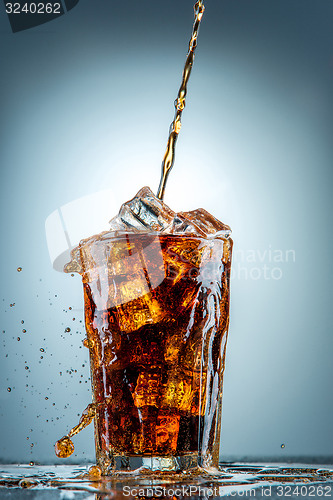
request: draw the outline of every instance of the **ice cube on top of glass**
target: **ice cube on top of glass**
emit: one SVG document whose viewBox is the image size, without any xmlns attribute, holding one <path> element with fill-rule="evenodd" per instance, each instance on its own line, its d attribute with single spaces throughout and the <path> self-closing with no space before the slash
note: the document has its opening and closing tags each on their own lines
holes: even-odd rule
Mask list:
<svg viewBox="0 0 333 500">
<path fill-rule="evenodd" d="M 230 227 L 219 221 L 205 210 L 200 208 L 192 211 L 175 213 L 162 201 L 156 197 L 149 187 L 142 187 L 135 197 L 122 205 L 117 216 L 110 220 L 110 230 L 90 237 L 81 241 L 78 246 L 71 251 L 71 262 L 64 267 L 65 272 L 77 272 L 83 275 L 83 281 L 90 281 L 96 270 L 97 263 L 106 258 L 106 254 L 112 268 L 122 265 L 126 256 L 126 262 L 130 255 L 134 265 L 134 256 L 138 257 L 135 252 L 132 256 L 132 250 L 128 248 L 129 242 L 124 241 L 122 246 L 119 241 L 116 249 L 100 244 L 103 240 L 106 244 L 111 237 L 141 233 L 157 233 L 163 235 L 178 235 L 191 237 L 228 239 L 231 233 Z M 155 279 L 160 283 L 160 275 Z"/>
<path fill-rule="evenodd" d="M 151 231 L 159 231 L 163 233 L 187 235 L 203 237 L 216 237 L 221 236 L 227 239 L 231 232 L 230 227 L 218 220 L 205 210 L 201 208 L 192 211 L 176 213 L 172 210 L 162 201 L 156 197 L 149 187 L 142 187 L 135 197 L 122 205 L 118 215 L 110 220 L 111 231 L 132 231 L 136 232 Z"/>
</svg>

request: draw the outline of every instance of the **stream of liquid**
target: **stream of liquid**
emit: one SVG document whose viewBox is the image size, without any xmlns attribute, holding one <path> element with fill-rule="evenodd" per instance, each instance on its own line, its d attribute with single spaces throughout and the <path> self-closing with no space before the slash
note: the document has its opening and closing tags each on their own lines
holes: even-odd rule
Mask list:
<svg viewBox="0 0 333 500">
<path fill-rule="evenodd" d="M 202 17 L 205 9 L 203 0 L 199 0 L 194 6 L 195 18 L 191 38 L 189 44 L 189 49 L 187 55 L 183 72 L 181 85 L 179 89 L 177 97 L 174 104 L 175 106 L 175 115 L 170 127 L 166 150 L 162 164 L 162 169 L 161 178 L 158 190 L 157 197 L 163 200 L 166 183 L 169 174 L 174 164 L 175 156 L 175 146 L 181 127 L 181 119 L 182 113 L 185 107 L 185 101 L 187 93 L 187 86 L 193 65 L 199 29 Z"/>
</svg>

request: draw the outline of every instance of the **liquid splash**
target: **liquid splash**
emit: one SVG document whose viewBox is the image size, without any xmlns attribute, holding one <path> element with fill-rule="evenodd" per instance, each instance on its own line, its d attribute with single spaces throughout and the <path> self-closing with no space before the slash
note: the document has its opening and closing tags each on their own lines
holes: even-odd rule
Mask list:
<svg viewBox="0 0 333 500">
<path fill-rule="evenodd" d="M 74 444 L 70 438 L 79 433 L 91 423 L 95 416 L 98 404 L 90 403 L 85 409 L 82 413 L 79 423 L 71 429 L 69 433 L 55 443 L 55 452 L 58 458 L 67 458 L 73 454 L 74 450 Z"/>
<path fill-rule="evenodd" d="M 188 488 L 192 488 L 192 498 L 199 497 L 199 492 L 207 491 L 207 498 L 213 496 L 208 494 L 211 490 L 215 491 L 214 498 L 221 498 L 227 496 L 249 496 L 257 498 L 295 496 L 316 498 L 323 497 L 332 498 L 333 490 L 333 465 L 316 466 L 303 464 L 293 464 L 224 463 L 219 466 L 220 472 L 216 475 L 198 474 L 194 477 L 189 478 L 180 474 L 173 475 L 161 473 L 149 479 L 137 475 L 131 478 L 122 476 L 102 477 L 97 466 L 58 466 L 0 465 L 0 497 L 11 498 L 4 492 L 8 489 L 12 490 L 12 498 L 17 498 L 19 489 L 34 489 L 34 499 L 43 498 L 53 492 L 52 498 L 67 498 L 66 493 L 71 492 L 70 499 L 82 498 L 82 492 L 95 494 L 94 500 L 109 498 L 125 498 L 125 487 L 147 490 L 148 496 L 154 496 L 154 491 L 158 494 L 158 498 L 170 499 L 169 490 L 177 488 L 181 492 L 176 497 L 181 499 L 189 498 Z M 54 496 L 57 491 L 60 496 Z"/>
</svg>

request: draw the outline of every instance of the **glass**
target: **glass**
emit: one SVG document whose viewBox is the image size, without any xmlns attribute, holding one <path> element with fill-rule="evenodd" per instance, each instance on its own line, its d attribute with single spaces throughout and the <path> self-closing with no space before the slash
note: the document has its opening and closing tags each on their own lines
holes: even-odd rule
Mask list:
<svg viewBox="0 0 333 500">
<path fill-rule="evenodd" d="M 201 467 L 208 471 L 218 467 L 222 398 L 222 386 L 229 319 L 229 289 L 232 243 L 227 230 L 223 236 L 205 238 L 188 235 L 174 235 L 155 232 L 133 233 L 106 233 L 83 241 L 72 253 L 72 261 L 67 267 L 66 272 L 78 271 L 81 275 L 84 289 L 85 319 L 87 338 L 85 345 L 89 346 L 93 397 L 96 410 L 95 423 L 95 439 L 97 464 L 105 475 L 119 471 L 171 471 L 188 471 Z"/>
</svg>

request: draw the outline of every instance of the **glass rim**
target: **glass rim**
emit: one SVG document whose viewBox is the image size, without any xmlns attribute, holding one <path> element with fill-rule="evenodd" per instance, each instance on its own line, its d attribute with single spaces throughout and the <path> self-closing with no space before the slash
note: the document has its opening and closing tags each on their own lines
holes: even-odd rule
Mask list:
<svg viewBox="0 0 333 500">
<path fill-rule="evenodd" d="M 217 239 L 222 240 L 231 240 L 230 236 L 232 233 L 231 229 L 224 229 L 226 230 L 221 230 L 214 234 L 202 235 L 190 233 L 173 233 L 161 231 L 129 231 L 121 230 L 113 231 L 111 230 L 100 233 L 84 239 L 80 241 L 77 247 L 81 247 L 94 241 L 96 244 L 100 241 L 114 240 L 128 236 L 130 237 L 143 236 L 166 237 L 178 238 L 185 239 L 194 239 L 208 241 L 212 241 Z"/>
</svg>

